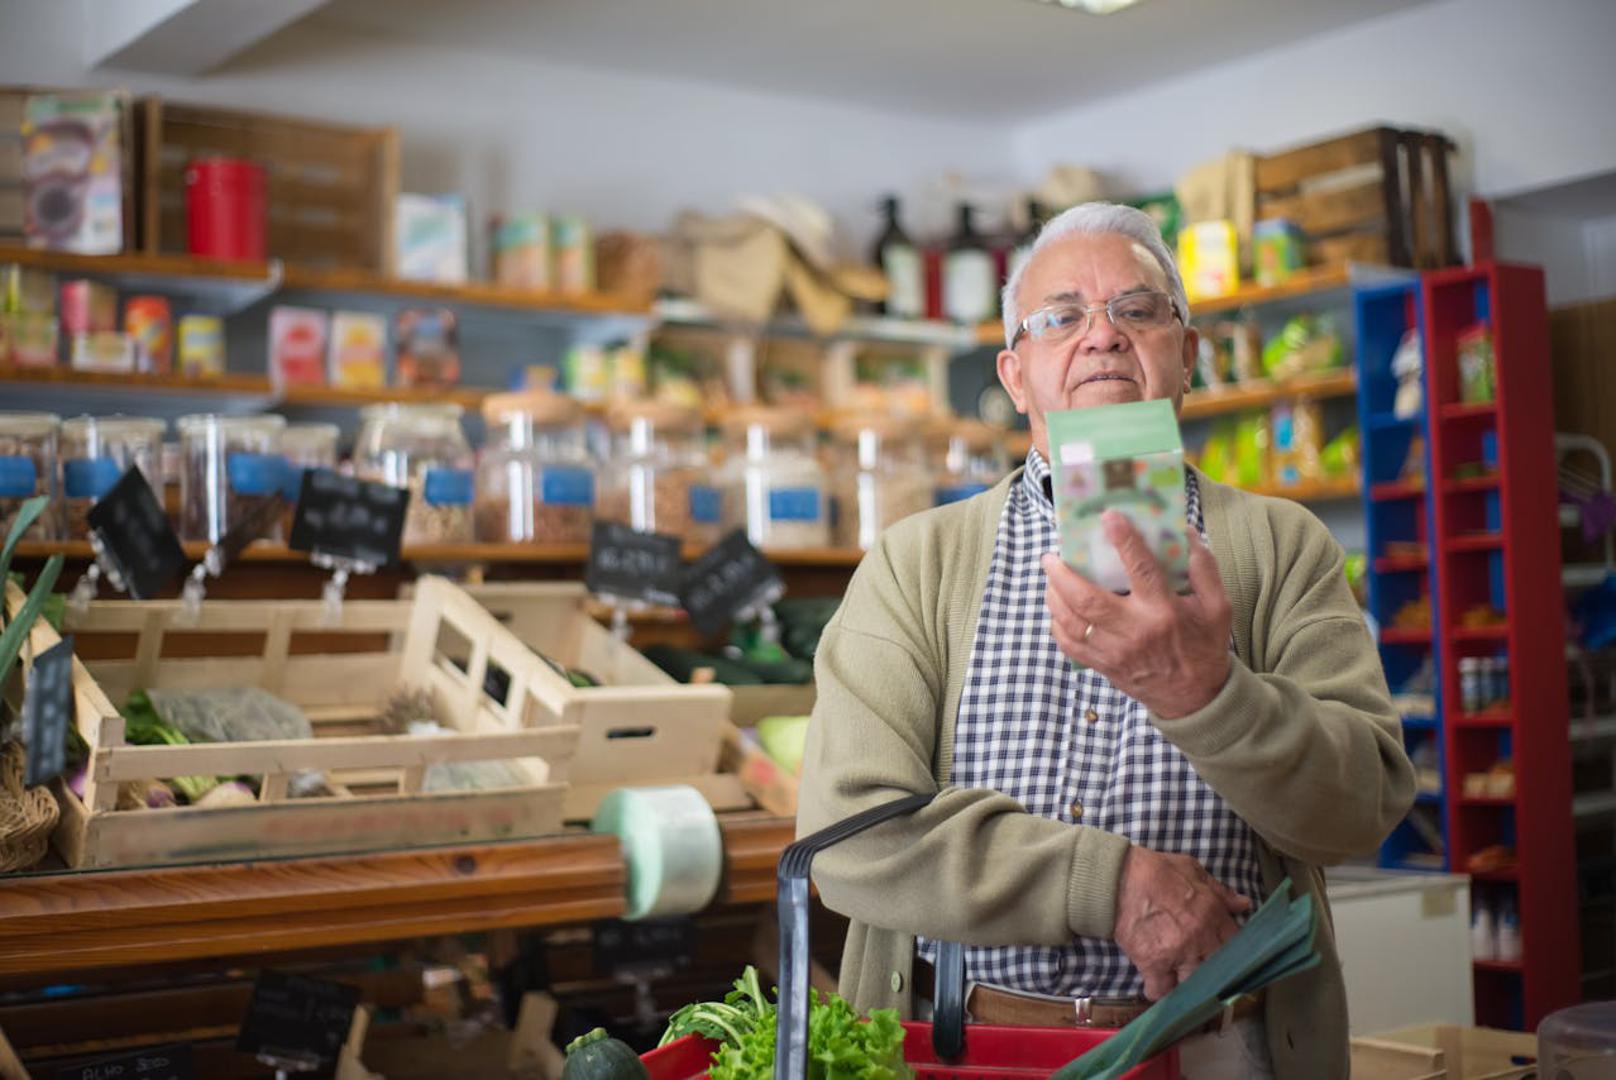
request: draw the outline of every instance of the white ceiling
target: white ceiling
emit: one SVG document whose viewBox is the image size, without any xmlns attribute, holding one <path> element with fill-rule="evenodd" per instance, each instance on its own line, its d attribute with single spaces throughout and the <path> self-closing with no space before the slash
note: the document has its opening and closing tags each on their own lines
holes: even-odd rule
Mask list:
<svg viewBox="0 0 1616 1080">
<path fill-rule="evenodd" d="M 538 60 L 713 83 L 970 120 L 1023 120 L 1417 5 L 1427 0 L 1142 0 L 1137 7 L 1099 18 L 1032 0 L 454 0 L 333 0 L 311 22 L 475 50 L 519 55 Z"/>
</svg>

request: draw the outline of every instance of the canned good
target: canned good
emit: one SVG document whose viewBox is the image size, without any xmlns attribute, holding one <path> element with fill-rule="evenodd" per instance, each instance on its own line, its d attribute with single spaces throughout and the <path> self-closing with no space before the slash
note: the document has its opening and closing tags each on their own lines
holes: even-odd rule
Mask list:
<svg viewBox="0 0 1616 1080">
<path fill-rule="evenodd" d="M 1462 711 L 1466 713 L 1477 713 L 1484 707 L 1487 687 L 1482 658 L 1469 657 L 1460 659 L 1459 666 Z"/>
</svg>

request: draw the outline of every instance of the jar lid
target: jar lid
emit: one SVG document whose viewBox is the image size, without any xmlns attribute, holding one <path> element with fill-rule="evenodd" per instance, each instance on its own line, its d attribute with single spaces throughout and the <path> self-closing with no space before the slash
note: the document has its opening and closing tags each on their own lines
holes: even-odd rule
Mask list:
<svg viewBox="0 0 1616 1080">
<path fill-rule="evenodd" d="M 804 434 L 812 427 L 812 415 L 802 411 L 764 406 L 741 406 L 728 411 L 721 419 L 721 426 L 728 433 L 742 433 L 757 426 L 774 436 L 792 436 Z"/>
<path fill-rule="evenodd" d="M 970 453 L 979 453 L 990 451 L 1003 442 L 1008 433 L 1003 429 L 979 420 L 948 418 L 935 421 L 927 427 L 926 440 L 933 445 L 945 445 L 959 439 Z"/>
<path fill-rule="evenodd" d="M 656 400 L 615 403 L 608 411 L 608 424 L 615 430 L 625 430 L 636 420 L 647 420 L 654 428 L 676 432 L 684 432 L 697 428 L 701 422 L 701 412 L 693 407 L 676 403 Z"/>
<path fill-rule="evenodd" d="M 495 424 L 505 422 L 514 416 L 527 415 L 534 423 L 550 425 L 573 423 L 577 420 L 580 410 L 578 402 L 568 396 L 547 390 L 538 389 L 525 391 L 492 394 L 483 399 L 482 414 L 487 422 Z"/>
<path fill-rule="evenodd" d="M 82 438 L 92 433 L 101 438 L 118 438 L 141 437 L 159 439 L 166 433 L 167 425 L 165 421 L 157 418 L 118 415 L 98 416 L 82 415 L 71 418 L 62 423 L 63 435 L 75 438 Z"/>
<path fill-rule="evenodd" d="M 213 414 L 190 414 L 179 418 L 176 422 L 176 428 L 182 435 L 201 432 L 215 426 L 225 430 L 254 431 L 279 434 L 286 426 L 285 418 L 276 414 L 263 414 L 240 416 Z"/>
<path fill-rule="evenodd" d="M 340 428 L 337 424 L 320 422 L 288 424 L 282 431 L 282 445 L 294 443 L 316 443 L 335 442 L 340 436 Z"/>
<path fill-rule="evenodd" d="M 389 402 L 364 407 L 359 414 L 363 421 L 396 419 L 405 420 L 459 420 L 463 413 L 462 407 L 457 404 L 443 402 L 417 403 Z"/>
<path fill-rule="evenodd" d="M 914 438 L 920 431 L 920 423 L 911 418 L 878 413 L 846 413 L 835 417 L 831 424 L 832 434 L 841 441 L 856 442 L 863 433 L 870 432 L 885 440 L 901 440 Z"/>
<path fill-rule="evenodd" d="M 56 431 L 61 423 L 59 416 L 51 413 L 37 412 L 0 412 L 0 431 L 11 435 L 24 437 L 45 435 Z"/>
</svg>

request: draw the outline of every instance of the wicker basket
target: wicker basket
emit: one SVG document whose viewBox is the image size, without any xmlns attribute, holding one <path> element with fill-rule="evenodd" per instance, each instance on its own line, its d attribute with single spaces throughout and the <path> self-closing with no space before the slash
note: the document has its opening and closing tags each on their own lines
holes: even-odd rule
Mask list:
<svg viewBox="0 0 1616 1080">
<path fill-rule="evenodd" d="M 29 869 L 41 861 L 46 853 L 50 836 L 58 820 L 60 811 L 57 801 L 46 786 L 24 789 L 25 756 L 19 743 L 6 743 L 0 750 L 0 873 Z"/>
</svg>

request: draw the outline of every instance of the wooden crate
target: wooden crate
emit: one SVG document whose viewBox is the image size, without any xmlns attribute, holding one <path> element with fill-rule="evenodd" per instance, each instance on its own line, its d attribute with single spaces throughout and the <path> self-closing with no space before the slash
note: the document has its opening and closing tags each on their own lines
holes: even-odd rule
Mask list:
<svg viewBox="0 0 1616 1080">
<path fill-rule="evenodd" d="M 1376 127 L 1273 155 L 1259 156 L 1255 162 L 1256 219 L 1289 218 L 1306 234 L 1307 262 L 1326 266 L 1356 261 L 1425 269 L 1458 263 L 1453 231 L 1453 208 L 1448 179 L 1448 154 L 1456 148 L 1442 133 Z"/>
<path fill-rule="evenodd" d="M 184 173 L 188 160 L 206 156 L 244 157 L 262 163 L 267 169 L 267 254 L 291 263 L 360 268 L 385 274 L 391 269 L 393 212 L 399 185 L 399 141 L 396 129 L 359 127 L 236 110 L 190 105 L 149 97 L 139 100 L 135 110 L 140 148 L 142 246 L 150 253 L 187 253 L 187 226 Z"/>
<path fill-rule="evenodd" d="M 580 731 L 551 708 L 550 669 L 465 593 L 441 578 L 420 579 L 413 601 L 347 601 L 337 625 L 328 625 L 320 602 L 209 600 L 195 623 L 186 621 L 178 601 L 102 601 L 66 625 L 75 638 L 77 726 L 93 750 L 84 800 L 57 784 L 64 817 L 54 839 L 70 866 L 100 867 L 385 849 L 543 835 L 561 829 L 567 771 Z M 173 746 L 129 746 L 115 705 L 135 689 L 196 689 L 259 685 L 301 708 L 314 726 L 314 739 Z M 259 804 L 241 807 L 116 810 L 119 783 L 179 775 L 264 776 Z M 431 764 L 494 760 L 509 763 L 528 780 L 524 786 L 487 791 L 422 792 L 422 776 Z M 428 689 L 452 732 L 425 737 L 377 734 L 380 709 L 395 688 Z M 337 792 L 336 797 L 287 799 L 287 778 L 303 769 L 324 769 Z M 495 667 L 508 677 L 503 701 L 488 695 L 485 676 Z M 59 639 L 42 620 L 31 633 L 35 652 Z M 7 602 L 15 610 L 23 595 L 8 585 Z"/>
<path fill-rule="evenodd" d="M 620 786 L 677 783 L 691 785 L 701 791 L 716 811 L 742 809 L 752 805 L 736 775 L 720 771 L 720 760 L 732 699 L 731 690 L 719 685 L 680 685 L 628 645 L 617 640 L 586 611 L 587 591 L 581 583 L 499 583 L 467 586 L 465 591 L 532 649 L 566 667 L 585 671 L 604 684 L 595 688 L 578 688 L 547 667 L 532 683 L 532 693 L 556 722 L 577 726 L 580 731 L 566 806 L 568 821 L 588 820 L 605 793 Z"/>
<path fill-rule="evenodd" d="M 1353 1077 L 1369 1080 L 1509 1080 L 1523 1080 L 1536 1074 L 1537 1039 L 1530 1033 L 1451 1025 L 1420 1025 L 1351 1040 Z"/>
</svg>

